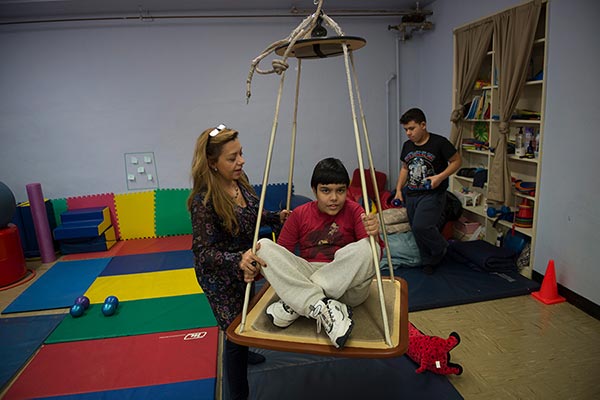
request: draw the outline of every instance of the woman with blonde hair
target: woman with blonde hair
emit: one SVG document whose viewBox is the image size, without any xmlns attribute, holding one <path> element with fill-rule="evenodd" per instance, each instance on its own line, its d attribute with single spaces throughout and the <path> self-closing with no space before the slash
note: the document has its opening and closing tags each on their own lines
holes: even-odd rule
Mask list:
<svg viewBox="0 0 600 400">
<path fill-rule="evenodd" d="M 242 310 L 245 290 L 244 274 L 242 270 L 243 265 L 253 261 L 255 256 L 248 249 L 252 247 L 255 227 L 258 215 L 259 201 L 243 170 L 245 162 L 238 136 L 239 132 L 222 125 L 212 128 L 208 128 L 198 136 L 192 162 L 191 174 L 193 185 L 188 201 L 188 206 L 191 216 L 193 232 L 192 248 L 195 259 L 195 268 L 197 279 L 208 300 L 220 328 L 224 331 Z M 248 348 L 226 340 L 224 349 L 225 367 L 229 384 L 229 391 L 232 399 L 246 399 L 249 394 L 247 375 Z M 289 214 L 287 209 L 277 213 L 264 211 L 260 221 L 278 231 Z M 261 355 L 252 354 L 253 358 Z"/>
</svg>

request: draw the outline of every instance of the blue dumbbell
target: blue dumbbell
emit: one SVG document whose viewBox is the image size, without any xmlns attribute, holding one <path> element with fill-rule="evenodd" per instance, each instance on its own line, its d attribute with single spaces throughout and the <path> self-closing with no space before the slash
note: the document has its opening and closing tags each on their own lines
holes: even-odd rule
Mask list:
<svg viewBox="0 0 600 400">
<path fill-rule="evenodd" d="M 487 216 L 491 218 L 494 218 L 500 215 L 505 215 L 510 213 L 511 211 L 509 207 L 505 205 L 504 205 L 500 207 L 502 208 L 497 209 L 489 207 L 487 209 Z"/>
</svg>

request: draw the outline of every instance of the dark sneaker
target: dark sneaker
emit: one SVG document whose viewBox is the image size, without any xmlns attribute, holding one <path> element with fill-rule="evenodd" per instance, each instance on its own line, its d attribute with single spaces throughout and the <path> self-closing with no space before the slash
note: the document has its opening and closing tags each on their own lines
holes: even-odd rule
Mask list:
<svg viewBox="0 0 600 400">
<path fill-rule="evenodd" d="M 265 356 L 262 355 L 253 351 L 248 351 L 248 364 L 253 365 L 259 364 L 265 362 L 266 360 Z"/>
<path fill-rule="evenodd" d="M 352 308 L 334 299 L 325 299 L 325 301 L 321 300 L 311 307 L 310 316 L 317 320 L 317 332 L 320 332 L 322 325 L 332 344 L 337 348 L 343 348 L 352 330 L 354 324 L 351 318 L 352 314 Z"/>
<path fill-rule="evenodd" d="M 270 317 L 274 325 L 281 328 L 285 328 L 291 325 L 300 315 L 297 313 L 281 300 L 278 301 L 268 306 L 266 310 L 266 314 Z"/>
</svg>

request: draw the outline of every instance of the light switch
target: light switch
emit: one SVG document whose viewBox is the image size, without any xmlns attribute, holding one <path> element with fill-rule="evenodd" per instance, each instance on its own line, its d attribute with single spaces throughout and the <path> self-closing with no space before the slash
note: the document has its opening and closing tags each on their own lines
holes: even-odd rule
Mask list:
<svg viewBox="0 0 600 400">
<path fill-rule="evenodd" d="M 133 174 L 128 174 L 127 179 L 130 181 L 135 181 L 135 175 Z"/>
<path fill-rule="evenodd" d="M 141 166 L 137 168 L 137 172 L 141 174 L 143 174 L 145 172 L 145 168 L 142 166 Z"/>
<path fill-rule="evenodd" d="M 136 165 L 138 164 L 138 160 L 137 157 L 131 157 L 131 164 Z"/>
<path fill-rule="evenodd" d="M 144 161 L 147 165 L 148 164 L 152 163 L 152 157 L 148 156 L 144 156 Z"/>
</svg>

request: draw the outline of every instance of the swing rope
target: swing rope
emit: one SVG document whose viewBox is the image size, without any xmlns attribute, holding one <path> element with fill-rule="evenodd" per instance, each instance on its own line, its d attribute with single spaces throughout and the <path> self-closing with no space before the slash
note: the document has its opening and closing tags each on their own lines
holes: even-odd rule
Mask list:
<svg viewBox="0 0 600 400">
<path fill-rule="evenodd" d="M 248 102 L 251 95 L 251 84 L 254 73 L 265 74 L 275 73 L 280 75 L 280 80 L 269 144 L 264 171 L 257 218 L 252 248 L 252 252 L 256 254 L 256 246 L 258 239 L 272 157 L 272 153 L 277 130 L 280 106 L 286 71 L 288 67 L 287 59 L 295 44 L 299 40 L 308 37 L 320 18 L 334 30 L 338 36 L 343 36 L 343 32 L 337 24 L 322 11 L 323 0 L 315 0 L 317 11 L 305 19 L 287 38 L 275 42 L 270 45 L 257 57 L 252 61 L 246 84 L 246 97 Z M 352 78 L 350 71 L 350 57 L 347 43 L 342 42 L 347 82 L 351 107 L 363 198 L 368 199 L 363 163 L 361 143 L 353 92 Z M 382 284 L 377 247 L 373 236 L 369 236 L 375 269 L 384 329 L 385 343 L 392 348 L 392 343 Z M 298 70 L 292 130 L 292 140 L 290 153 L 290 166 L 288 179 L 287 210 L 291 205 L 291 189 L 293 178 L 293 169 L 295 154 L 295 150 L 299 88 L 301 69 L 301 60 L 298 58 Z M 381 204 L 376 184 L 375 175 L 364 114 L 356 80 L 356 73 L 354 69 L 354 63 L 352 58 L 352 66 L 369 159 L 372 180 L 376 194 L 378 210 L 381 210 Z M 286 43 L 288 43 L 282 59 L 272 60 L 272 69 L 267 71 L 261 70 L 258 66 L 264 58 Z M 243 332 L 245 327 L 252 283 L 247 282 L 239 331 Z M 380 214 L 379 218 L 385 233 L 385 226 Z M 388 248 L 387 237 L 384 232 L 385 243 Z M 370 215 L 370 211 L 366 206 L 365 212 Z M 391 267 L 391 260 L 388 260 Z"/>
</svg>

